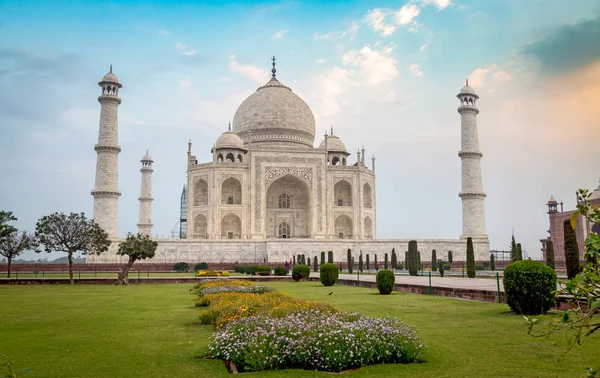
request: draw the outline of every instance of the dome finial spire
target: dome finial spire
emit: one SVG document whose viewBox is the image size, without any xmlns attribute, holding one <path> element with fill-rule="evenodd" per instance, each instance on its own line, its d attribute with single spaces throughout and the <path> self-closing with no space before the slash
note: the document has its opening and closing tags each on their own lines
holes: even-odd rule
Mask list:
<svg viewBox="0 0 600 378">
<path fill-rule="evenodd" d="M 331 128 L 330 135 L 333 136 L 333 126 L 331 126 Z"/>
<path fill-rule="evenodd" d="M 274 55 L 272 58 L 272 67 L 273 67 L 271 71 L 272 73 L 272 77 L 275 78 L 276 76 L 276 71 L 275 64 L 276 66 L 275 60 L 276 62 L 276 58 Z"/>
<path fill-rule="evenodd" d="M 228 127 L 228 131 L 231 131 L 231 121 L 229 121 Z"/>
<path fill-rule="evenodd" d="M 468 78 L 466 78 L 466 86 L 470 85 L 468 83 Z"/>
<path fill-rule="evenodd" d="M 112 73 L 112 64 L 110 64 L 110 71 L 108 72 Z"/>
</svg>

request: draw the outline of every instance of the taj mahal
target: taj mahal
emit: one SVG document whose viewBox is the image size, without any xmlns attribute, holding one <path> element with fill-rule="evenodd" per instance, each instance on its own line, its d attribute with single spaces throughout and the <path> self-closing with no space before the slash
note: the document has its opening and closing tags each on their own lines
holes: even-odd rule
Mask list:
<svg viewBox="0 0 600 378">
<path fill-rule="evenodd" d="M 325 134 L 317 137 L 315 119 L 309 105 L 278 79 L 273 57 L 272 78 L 241 103 L 228 130 L 218 137 L 211 150 L 212 161 L 199 162 L 193 152 L 191 140 L 187 147 L 187 190 L 182 198 L 186 218 L 180 239 L 155 239 L 159 244 L 155 257 L 148 262 L 166 263 L 184 261 L 191 263 L 201 262 L 276 263 L 291 260 L 293 255 L 304 254 L 309 257 L 319 255 L 321 251 L 333 251 L 335 262 L 346 261 L 346 251 L 350 248 L 357 254 L 379 254 L 380 259 L 393 248 L 400 253 L 407 250 L 410 239 L 377 239 L 375 155 L 367 159 L 364 147 L 353 156 L 332 127 Z M 467 83 L 458 93 L 460 118 L 461 149 L 458 155 L 462 163 L 462 189 L 459 194 L 462 204 L 462 234 L 455 239 L 418 239 L 422 260 L 430 259 L 432 249 L 443 257 L 451 250 L 456 261 L 464 261 L 466 257 L 466 238 L 472 236 L 476 260 L 489 260 L 489 241 L 486 233 L 483 190 L 476 116 L 478 96 Z M 93 218 L 109 235 L 113 241 L 110 250 L 101 256 L 87 256 L 87 263 L 112 263 L 125 262 L 116 253 L 120 240 L 118 234 L 118 159 L 121 149 L 118 143 L 118 108 L 121 103 L 119 92 L 123 86 L 111 70 L 98 84 L 102 90 L 98 100 L 101 105 L 98 142 L 95 146 L 97 157 L 95 186 L 91 193 L 94 201 Z M 138 232 L 152 236 L 152 197 L 153 159 L 147 152 L 141 161 Z M 212 146 L 200 145 L 201 150 L 207 150 Z"/>
</svg>

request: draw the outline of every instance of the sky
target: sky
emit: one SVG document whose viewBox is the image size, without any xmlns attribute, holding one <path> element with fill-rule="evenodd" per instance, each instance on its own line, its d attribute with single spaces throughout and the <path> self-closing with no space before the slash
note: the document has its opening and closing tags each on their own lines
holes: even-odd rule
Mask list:
<svg viewBox="0 0 600 378">
<path fill-rule="evenodd" d="M 123 86 L 119 111 L 119 191 L 119 236 L 136 231 L 140 185 L 140 160 L 148 150 L 154 159 L 153 204 L 154 235 L 169 237 L 179 217 L 179 201 L 186 174 L 187 143 L 190 138 L 199 163 L 211 161 L 210 147 L 226 128 L 242 101 L 270 79 L 271 57 L 277 56 L 277 78 L 305 100 L 315 115 L 317 128 L 316 147 L 331 126 L 352 153 L 364 145 L 367 157 L 376 156 L 377 238 L 457 238 L 461 235 L 460 170 L 460 118 L 456 96 L 467 78 L 480 97 L 478 118 L 487 228 L 491 249 L 508 249 L 512 232 L 531 258 L 541 257 L 539 238 L 547 237 L 548 221 L 545 205 L 551 194 L 568 209 L 574 208 L 577 188 L 596 189 L 600 175 L 597 153 L 600 122 L 600 3 L 596 0 L 477 0 L 219 2 L 122 1 L 0 1 L 0 209 L 14 211 L 17 227 L 34 231 L 36 219 L 53 212 L 83 212 L 92 217 L 98 120 L 100 112 L 98 83 L 111 65 Z M 27 252 L 25 258 L 49 257 Z"/>
</svg>

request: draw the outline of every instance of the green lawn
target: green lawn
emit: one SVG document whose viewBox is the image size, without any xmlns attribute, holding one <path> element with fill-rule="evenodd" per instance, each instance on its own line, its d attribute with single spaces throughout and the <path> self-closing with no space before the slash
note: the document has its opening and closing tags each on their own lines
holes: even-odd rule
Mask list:
<svg viewBox="0 0 600 378">
<path fill-rule="evenodd" d="M 221 361 L 200 359 L 207 351 L 208 338 L 213 332 L 212 327 L 194 325 L 199 309 L 192 307 L 195 297 L 188 292 L 190 285 L 184 284 L 122 286 L 98 285 L 62 285 L 0 286 L 0 352 L 8 355 L 17 369 L 30 367 L 36 370 L 30 377 L 224 377 L 228 375 Z M 350 376 L 445 377 L 585 377 L 585 366 L 600 368 L 600 336 L 588 340 L 584 346 L 573 351 L 562 361 L 557 361 L 563 350 L 552 342 L 564 343 L 561 337 L 540 344 L 540 340 L 527 336 L 522 317 L 507 313 L 508 306 L 400 293 L 387 296 L 376 295 L 376 290 L 339 286 L 326 288 L 315 282 L 298 283 L 282 282 L 269 285 L 296 296 L 327 301 L 346 311 L 356 311 L 375 316 L 393 315 L 417 326 L 429 348 L 425 363 L 406 365 L 383 365 L 367 367 L 354 372 Z M 294 370 L 244 374 L 249 377 L 288 377 L 329 376 L 321 373 Z"/>
</svg>

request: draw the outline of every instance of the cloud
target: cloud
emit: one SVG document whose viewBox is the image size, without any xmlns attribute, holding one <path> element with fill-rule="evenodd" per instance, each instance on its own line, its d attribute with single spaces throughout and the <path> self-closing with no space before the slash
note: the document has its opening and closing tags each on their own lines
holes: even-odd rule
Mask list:
<svg viewBox="0 0 600 378">
<path fill-rule="evenodd" d="M 412 64 L 408 69 L 414 77 L 415 76 L 421 76 L 422 74 L 423 73 L 418 64 Z"/>
<path fill-rule="evenodd" d="M 525 46 L 522 50 L 522 54 L 536 60 L 539 64 L 542 71 L 550 74 L 563 73 L 586 65 L 600 59 L 600 16 L 583 21 L 573 25 L 565 25 L 555 30 L 545 38 Z"/>
<path fill-rule="evenodd" d="M 359 75 L 361 83 L 372 86 L 378 85 L 392 80 L 398 76 L 398 71 L 396 67 L 397 61 L 389 55 L 394 47 L 389 46 L 379 51 L 373 50 L 367 46 L 359 50 L 351 51 L 343 55 L 343 64 L 356 69 L 354 76 Z"/>
<path fill-rule="evenodd" d="M 171 32 L 164 29 L 160 29 L 158 32 L 159 34 L 163 36 L 167 36 L 171 35 Z"/>
<path fill-rule="evenodd" d="M 287 30 L 282 30 L 275 32 L 272 36 L 272 38 L 277 39 L 282 39 L 289 30 L 290 29 L 285 29 Z"/>
<path fill-rule="evenodd" d="M 412 24 L 414 19 L 421 13 L 419 7 L 413 4 L 408 4 L 401 7 L 395 14 L 395 20 L 397 24 L 402 26 Z"/>
<path fill-rule="evenodd" d="M 431 41 L 432 40 L 428 40 L 420 47 L 419 51 L 421 51 L 421 52 L 425 50 L 429 45 Z"/>
<path fill-rule="evenodd" d="M 325 62 L 325 59 L 321 58 L 316 61 L 317 64 L 321 64 Z"/>
<path fill-rule="evenodd" d="M 235 54 L 230 56 L 229 69 L 232 71 L 240 74 L 255 82 L 261 82 L 265 81 L 268 76 L 266 72 L 257 67 L 252 65 L 239 63 L 235 58 Z"/>
<path fill-rule="evenodd" d="M 499 69 L 498 65 L 494 64 L 485 67 L 476 69 L 468 75 L 469 85 L 474 88 L 492 85 L 505 83 L 512 80 L 512 75 L 508 72 Z"/>
<path fill-rule="evenodd" d="M 182 42 L 180 41 L 178 41 L 175 45 L 176 49 L 180 51 L 182 55 L 191 56 L 195 55 L 195 50 L 191 49 L 188 49 L 188 46 Z"/>
<path fill-rule="evenodd" d="M 449 0 L 421 0 L 421 3 L 424 5 L 433 5 L 437 6 L 438 10 L 442 10 L 449 6 L 451 3 L 451 1 Z"/>
<path fill-rule="evenodd" d="M 372 27 L 373 31 L 380 31 L 382 36 L 388 36 L 392 34 L 395 30 L 395 26 L 384 22 L 386 17 L 386 13 L 380 9 L 376 8 L 368 13 L 365 18 L 365 22 Z"/>
<path fill-rule="evenodd" d="M 349 26 L 349 28 L 343 31 L 339 32 L 331 32 L 323 34 L 317 32 L 312 36 L 316 40 L 331 40 L 333 41 L 342 39 L 347 37 L 350 39 L 354 39 L 359 29 L 359 24 L 354 23 Z"/>
</svg>

